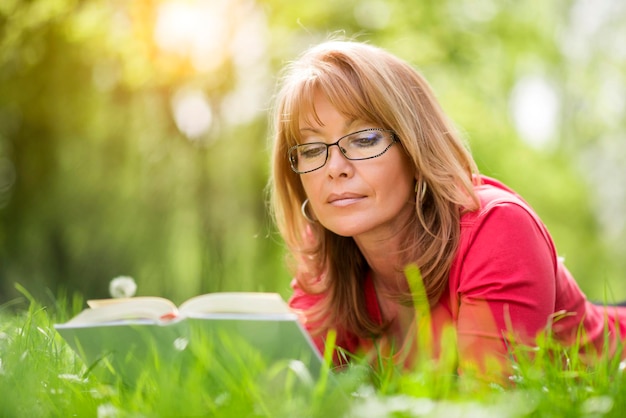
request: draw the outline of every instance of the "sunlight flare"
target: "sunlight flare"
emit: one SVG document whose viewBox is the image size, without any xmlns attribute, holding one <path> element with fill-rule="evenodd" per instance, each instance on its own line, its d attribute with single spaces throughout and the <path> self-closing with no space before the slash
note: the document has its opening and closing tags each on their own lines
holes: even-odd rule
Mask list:
<svg viewBox="0 0 626 418">
<path fill-rule="evenodd" d="M 178 1 L 168 1 L 161 4 L 157 10 L 157 17 L 154 34 L 155 41 L 159 48 L 166 52 L 189 57 L 194 68 L 198 71 L 207 71 L 217 67 L 224 59 L 227 53 L 226 49 L 228 38 L 228 5 L 226 0 L 213 0 L 209 1 L 182 2 Z"/>
</svg>

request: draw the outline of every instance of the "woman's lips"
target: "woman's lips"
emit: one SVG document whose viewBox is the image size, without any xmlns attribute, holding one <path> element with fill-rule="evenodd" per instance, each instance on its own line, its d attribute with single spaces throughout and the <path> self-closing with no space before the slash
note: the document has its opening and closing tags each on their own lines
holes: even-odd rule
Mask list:
<svg viewBox="0 0 626 418">
<path fill-rule="evenodd" d="M 355 203 L 365 198 L 365 196 L 356 194 L 341 194 L 339 195 L 335 194 L 331 194 L 326 201 L 333 206 L 345 207 Z"/>
</svg>

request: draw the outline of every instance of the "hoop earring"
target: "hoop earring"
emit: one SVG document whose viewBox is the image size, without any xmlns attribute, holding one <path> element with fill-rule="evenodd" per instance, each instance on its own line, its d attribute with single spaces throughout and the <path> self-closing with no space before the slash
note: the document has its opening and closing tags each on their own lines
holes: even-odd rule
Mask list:
<svg viewBox="0 0 626 418">
<path fill-rule="evenodd" d="M 415 187 L 415 191 L 416 195 L 417 195 L 419 191 L 419 199 L 420 201 L 424 200 L 427 190 L 427 183 L 424 181 L 420 182 L 416 182 Z"/>
<path fill-rule="evenodd" d="M 308 222 L 312 223 L 316 223 L 317 221 L 311 218 L 308 214 L 306 210 L 306 206 L 309 202 L 309 201 L 308 197 L 307 200 L 306 198 L 301 206 L 301 212 L 303 216 Z"/>
</svg>

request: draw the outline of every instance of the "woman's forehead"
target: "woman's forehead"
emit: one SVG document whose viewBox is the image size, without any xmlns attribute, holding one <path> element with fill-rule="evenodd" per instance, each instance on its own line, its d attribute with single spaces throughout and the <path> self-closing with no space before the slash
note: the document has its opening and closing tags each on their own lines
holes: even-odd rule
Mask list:
<svg viewBox="0 0 626 418">
<path fill-rule="evenodd" d="M 316 101 L 310 97 L 307 101 L 302 101 L 298 111 L 297 121 L 296 119 L 291 122 L 296 124 L 295 128 L 299 131 L 303 129 L 314 128 L 317 126 L 324 126 L 325 124 L 321 117 L 316 106 L 315 107 Z M 351 123 L 356 120 L 360 120 L 364 119 L 363 115 L 359 115 L 354 106 L 350 106 L 346 103 L 338 103 L 335 101 L 328 98 L 325 94 L 322 99 L 327 101 L 338 113 L 342 115 L 345 120 Z"/>
</svg>

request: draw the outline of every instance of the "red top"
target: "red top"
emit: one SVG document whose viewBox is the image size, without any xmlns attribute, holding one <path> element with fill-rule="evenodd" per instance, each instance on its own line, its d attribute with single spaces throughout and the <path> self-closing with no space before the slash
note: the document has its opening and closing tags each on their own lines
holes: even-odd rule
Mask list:
<svg viewBox="0 0 626 418">
<path fill-rule="evenodd" d="M 523 342 L 531 342 L 537 333 L 551 326 L 557 339 L 566 344 L 575 342 L 580 325 L 584 330 L 581 343 L 602 351 L 605 338 L 605 324 L 610 342 L 609 353 L 614 353 L 618 335 L 626 336 L 626 308 L 597 306 L 589 302 L 557 254 L 550 235 L 538 216 L 520 196 L 502 184 L 484 176 L 483 183 L 475 188 L 481 203 L 481 210 L 463 214 L 460 221 L 461 232 L 458 250 L 450 270 L 448 290 L 431 310 L 434 339 L 436 343 L 443 324 L 452 324 L 456 327 L 460 359 L 488 349 L 492 353 L 506 353 L 505 337 L 511 329 Z M 352 353 L 371 347 L 371 342 L 346 331 L 337 334 L 337 345 Z M 306 294 L 293 280 L 294 293 L 289 302 L 293 309 L 307 310 L 325 296 Z M 380 323 L 382 317 L 373 283 L 369 275 L 364 282 L 364 290 L 371 318 Z M 313 337 L 319 348 L 324 349 L 324 335 Z M 305 327 L 313 332 L 312 325 L 304 321 Z"/>
</svg>

